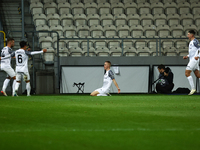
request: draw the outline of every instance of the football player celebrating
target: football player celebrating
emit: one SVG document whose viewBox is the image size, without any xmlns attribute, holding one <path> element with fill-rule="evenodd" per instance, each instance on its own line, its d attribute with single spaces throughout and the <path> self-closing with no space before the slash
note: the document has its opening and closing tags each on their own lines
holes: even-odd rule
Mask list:
<svg viewBox="0 0 200 150">
<path fill-rule="evenodd" d="M 6 91 L 6 89 L 12 77 L 13 79 L 13 86 L 12 84 L 13 90 L 12 95 L 14 95 L 16 79 L 16 75 L 15 72 L 11 66 L 11 58 L 7 58 L 3 60 L 1 60 L 1 70 L 5 71 L 7 75 L 7 77 L 4 82 L 3 85 L 1 92 L 4 96 L 7 96 Z M 7 46 L 3 48 L 1 52 L 1 56 L 2 58 L 8 56 L 12 53 L 12 49 L 10 48 L 14 47 L 15 43 L 15 42 L 13 38 L 9 38 L 7 41 Z"/>
<path fill-rule="evenodd" d="M 28 63 L 29 55 L 34 55 L 44 53 L 48 50 L 46 49 L 41 50 L 43 51 L 39 51 L 31 52 L 26 50 L 27 48 L 27 43 L 25 41 L 21 41 L 20 44 L 21 49 L 17 50 L 10 55 L 5 57 L 1 58 L 0 59 L 5 59 L 11 57 L 16 57 L 16 78 L 15 91 L 14 96 L 17 96 L 18 89 L 21 82 L 21 77 L 23 76 L 26 83 L 27 95 L 28 96 L 30 96 L 31 87 L 30 84 L 30 76 L 28 70 Z"/>
<path fill-rule="evenodd" d="M 200 78 L 199 67 L 199 55 L 198 53 L 200 49 L 199 41 L 194 37 L 195 35 L 195 31 L 193 30 L 189 30 L 188 33 L 187 37 L 188 37 L 190 41 L 189 46 L 189 53 L 188 55 L 183 57 L 183 59 L 185 59 L 189 58 L 189 62 L 186 68 L 185 74 L 188 80 L 191 87 L 191 90 L 189 94 L 187 95 L 193 95 L 196 91 L 191 73 L 193 71 L 196 77 Z"/>
<path fill-rule="evenodd" d="M 105 72 L 104 76 L 103 85 L 101 88 L 97 89 L 90 94 L 92 96 L 108 96 L 109 94 L 110 87 L 112 83 L 112 80 L 113 82 L 117 88 L 118 89 L 118 93 L 120 93 L 120 89 L 114 77 L 114 75 L 112 71 L 111 69 L 110 71 L 111 63 L 110 61 L 106 61 L 104 64 L 104 68 L 106 72 Z"/>
</svg>

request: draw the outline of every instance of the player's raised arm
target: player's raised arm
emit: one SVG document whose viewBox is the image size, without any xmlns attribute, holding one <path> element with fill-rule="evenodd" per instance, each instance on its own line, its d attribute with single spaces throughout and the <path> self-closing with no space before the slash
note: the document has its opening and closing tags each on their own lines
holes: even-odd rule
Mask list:
<svg viewBox="0 0 200 150">
<path fill-rule="evenodd" d="M 26 51 L 26 54 L 29 55 L 34 55 L 41 54 L 47 52 L 47 49 L 44 49 L 40 51 L 29 52 L 31 51 Z"/>
<path fill-rule="evenodd" d="M 112 80 L 118 90 L 118 93 L 120 93 L 120 89 L 115 79 Z"/>
<path fill-rule="evenodd" d="M 15 52 L 13 52 L 13 53 L 4 57 L 0 57 L 0 60 L 3 60 L 11 57 L 15 57 Z"/>
</svg>

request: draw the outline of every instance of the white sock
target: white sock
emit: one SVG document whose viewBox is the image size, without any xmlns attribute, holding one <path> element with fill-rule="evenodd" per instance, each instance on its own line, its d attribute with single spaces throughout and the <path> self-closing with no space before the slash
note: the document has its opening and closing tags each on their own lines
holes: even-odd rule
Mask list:
<svg viewBox="0 0 200 150">
<path fill-rule="evenodd" d="M 30 94 L 31 88 L 30 83 L 29 81 L 27 84 L 26 82 L 27 95 L 28 97 Z"/>
<path fill-rule="evenodd" d="M 13 95 L 14 95 L 15 89 L 16 80 L 13 80 L 13 84 L 12 87 L 13 91 Z"/>
<path fill-rule="evenodd" d="M 8 84 L 10 81 L 10 79 L 5 79 L 4 83 L 3 84 L 2 91 L 6 91 L 6 89 L 8 85 Z"/>
<path fill-rule="evenodd" d="M 21 83 L 17 82 L 15 84 L 15 91 L 19 91 L 18 90 L 20 84 Z"/>
<path fill-rule="evenodd" d="M 97 96 L 107 96 L 107 94 L 97 94 Z"/>
<path fill-rule="evenodd" d="M 193 89 L 195 89 L 195 88 L 192 76 L 191 76 L 187 77 L 187 78 L 191 87 L 191 91 Z"/>
</svg>

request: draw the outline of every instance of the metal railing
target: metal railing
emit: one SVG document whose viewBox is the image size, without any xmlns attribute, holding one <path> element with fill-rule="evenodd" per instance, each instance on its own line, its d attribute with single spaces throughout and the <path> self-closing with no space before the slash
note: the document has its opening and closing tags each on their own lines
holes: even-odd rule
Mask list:
<svg viewBox="0 0 200 150">
<path fill-rule="evenodd" d="M 4 34 L 3 35 L 4 41 L 4 48 L 6 45 L 6 35 L 4 31 L 0 31 L 0 33 Z"/>
</svg>

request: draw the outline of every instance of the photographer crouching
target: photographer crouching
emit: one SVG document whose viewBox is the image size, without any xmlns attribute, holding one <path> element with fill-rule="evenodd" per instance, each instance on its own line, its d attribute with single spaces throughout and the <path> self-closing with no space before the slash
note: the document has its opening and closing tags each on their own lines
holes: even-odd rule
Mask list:
<svg viewBox="0 0 200 150">
<path fill-rule="evenodd" d="M 156 85 L 156 89 L 157 93 L 167 94 L 171 93 L 172 90 L 174 86 L 173 80 L 173 76 L 174 76 L 170 68 L 168 67 L 165 68 L 165 66 L 161 64 L 161 65 L 158 66 L 158 71 L 160 72 L 157 84 Z"/>
</svg>

